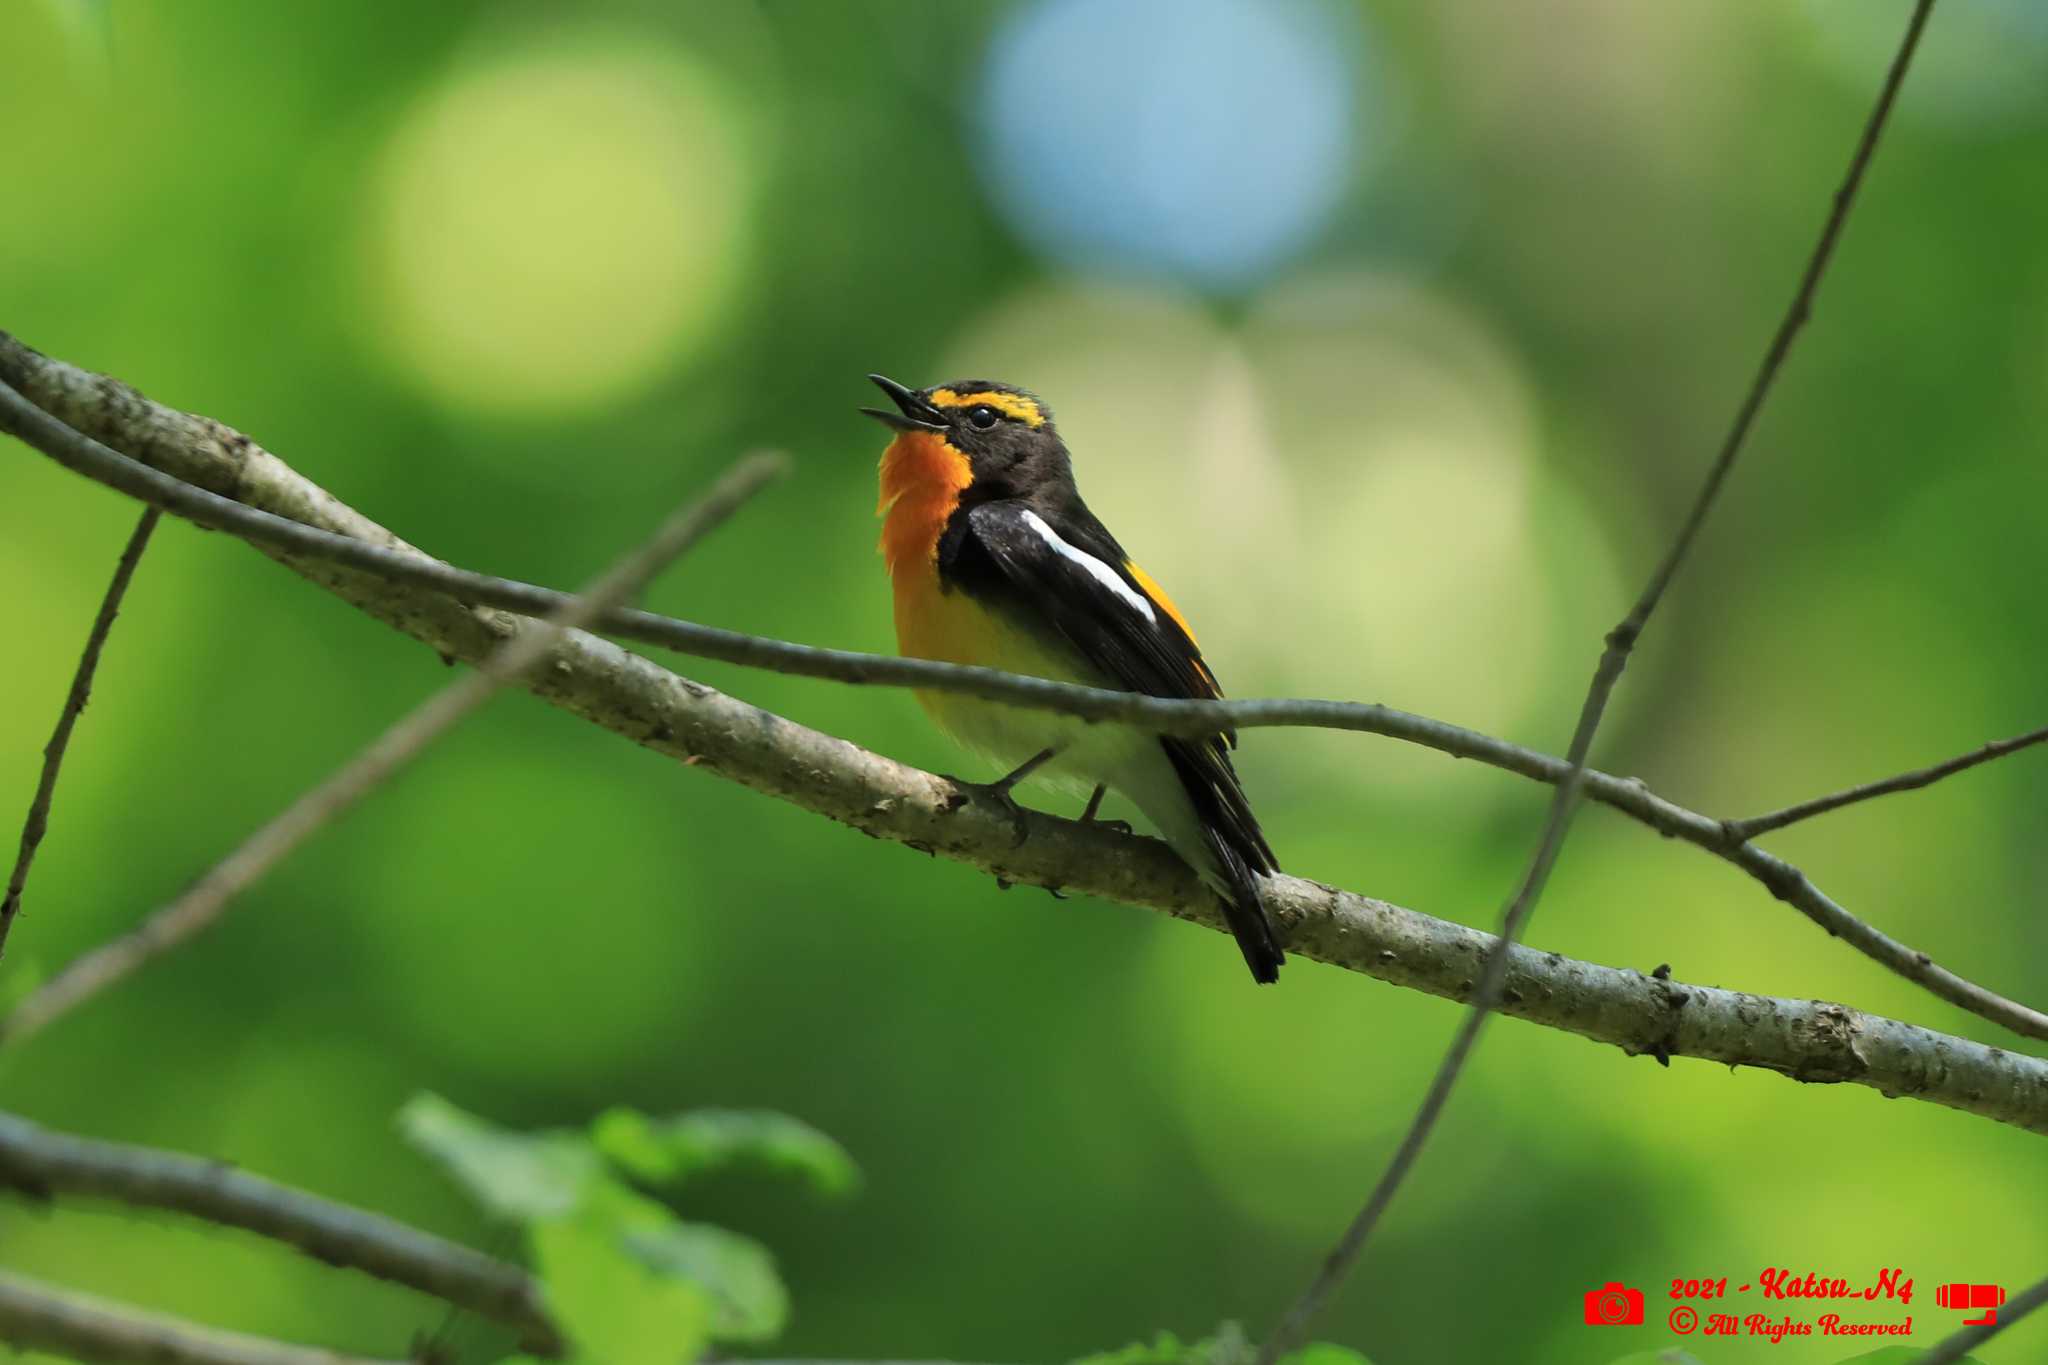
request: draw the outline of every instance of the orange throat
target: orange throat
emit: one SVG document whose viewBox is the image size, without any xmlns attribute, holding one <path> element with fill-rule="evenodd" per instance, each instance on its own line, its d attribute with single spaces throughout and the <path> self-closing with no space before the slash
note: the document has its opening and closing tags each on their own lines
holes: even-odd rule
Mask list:
<svg viewBox="0 0 2048 1365">
<path fill-rule="evenodd" d="M 891 579 L 899 648 L 905 655 L 958 661 L 972 646 L 959 630 L 949 628 L 949 621 L 964 604 L 949 601 L 937 578 L 938 543 L 972 478 L 969 462 L 962 453 L 934 433 L 909 432 L 897 436 L 881 459 L 878 512 L 885 518 L 879 546 Z"/>
<path fill-rule="evenodd" d="M 900 595 L 905 580 L 935 577 L 938 542 L 972 477 L 967 457 L 938 436 L 921 432 L 909 432 L 898 436 L 885 451 L 880 464 L 880 494 L 877 510 L 885 519 L 879 548 Z"/>
</svg>

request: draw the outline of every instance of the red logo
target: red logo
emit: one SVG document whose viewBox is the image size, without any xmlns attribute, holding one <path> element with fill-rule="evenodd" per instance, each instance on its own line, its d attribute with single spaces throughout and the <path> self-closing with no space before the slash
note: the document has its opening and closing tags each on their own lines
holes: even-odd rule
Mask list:
<svg viewBox="0 0 2048 1365">
<path fill-rule="evenodd" d="M 1640 1325 L 1644 1320 L 1644 1296 L 1642 1291 L 1611 1281 L 1584 1295 L 1584 1322 L 1589 1325 Z M 1958 1286 L 1967 1290 L 1970 1286 Z M 2004 1296 L 2000 1290 L 2000 1302 Z"/>
<path fill-rule="evenodd" d="M 1936 1290 L 1936 1301 L 1939 1306 L 1966 1311 L 1979 1308 L 1986 1310 L 1981 1318 L 1965 1318 L 1963 1325 L 1996 1324 L 1996 1308 L 2006 1301 L 2006 1291 L 2001 1285 L 1952 1283 L 1938 1286 Z"/>
</svg>

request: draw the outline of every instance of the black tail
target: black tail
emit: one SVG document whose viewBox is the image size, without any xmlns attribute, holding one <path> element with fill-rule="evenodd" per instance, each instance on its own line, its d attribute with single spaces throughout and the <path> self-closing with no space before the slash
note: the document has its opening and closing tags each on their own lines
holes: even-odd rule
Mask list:
<svg viewBox="0 0 2048 1365">
<path fill-rule="evenodd" d="M 1205 839 L 1228 886 L 1220 892 L 1227 922 L 1256 981 L 1263 984 L 1276 982 L 1284 955 L 1275 929 L 1261 899 L 1255 874 L 1272 875 L 1279 870 L 1222 743 L 1217 740 L 1184 740 L 1168 738 L 1161 741 L 1201 819 Z"/>
<path fill-rule="evenodd" d="M 1222 897 L 1227 922 L 1256 981 L 1264 985 L 1276 982 L 1284 957 L 1275 929 L 1263 904 L 1255 879 L 1243 860 L 1213 826 L 1204 831 L 1230 881 L 1230 893 Z"/>
</svg>

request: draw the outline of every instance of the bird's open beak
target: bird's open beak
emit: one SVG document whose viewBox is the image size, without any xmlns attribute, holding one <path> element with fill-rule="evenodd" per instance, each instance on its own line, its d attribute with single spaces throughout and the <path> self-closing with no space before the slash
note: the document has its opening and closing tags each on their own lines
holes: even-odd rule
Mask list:
<svg viewBox="0 0 2048 1365">
<path fill-rule="evenodd" d="M 899 431 L 943 432 L 947 429 L 942 413 L 918 397 L 914 391 L 882 375 L 872 373 L 868 376 L 896 405 L 898 411 L 867 407 L 859 409 L 864 413 Z"/>
</svg>

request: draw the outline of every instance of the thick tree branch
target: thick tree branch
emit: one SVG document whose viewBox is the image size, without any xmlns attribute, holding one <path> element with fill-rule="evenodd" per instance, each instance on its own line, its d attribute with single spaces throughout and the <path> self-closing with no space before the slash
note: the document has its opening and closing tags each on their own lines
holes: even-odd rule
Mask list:
<svg viewBox="0 0 2048 1365">
<path fill-rule="evenodd" d="M 382 785 L 442 735 L 539 662 L 572 630 L 634 596 L 656 573 L 730 515 L 745 500 L 787 469 L 780 456 L 756 455 L 742 461 L 706 495 L 673 512 L 653 536 L 537 628 L 521 630 L 480 661 L 477 672 L 448 685 L 389 728 L 352 759 L 265 824 L 173 901 L 152 912 L 134 929 L 80 957 L 0 1019 L 0 1042 L 18 1041 L 212 925 L 236 896 L 260 879 L 313 834 Z"/>
<path fill-rule="evenodd" d="M 402 620 L 425 600 L 481 603 L 533 615 L 558 610 L 571 598 L 553 590 L 462 570 L 427 557 L 343 505 L 241 434 L 215 421 L 160 406 L 114 379 L 49 360 L 0 331 L 0 427 L 88 477 L 243 538 L 409 634 L 426 638 Z M 706 658 L 845 682 L 951 690 L 1175 733 L 1202 733 L 1225 727 L 1307 726 L 1377 733 L 1556 784 L 1571 770 L 1566 761 L 1450 724 L 1373 704 L 1289 699 L 1213 702 L 1160 699 L 940 663 L 823 649 L 744 635 L 637 611 L 612 611 L 597 618 L 602 629 Z M 2048 1015 L 1981 987 L 1853 915 L 1818 889 L 1799 869 L 1752 845 L 1731 840 L 1725 823 L 1665 801 L 1636 781 L 1587 770 L 1583 778 L 1587 796 L 1731 861 L 1829 933 L 1940 997 L 2024 1036 L 2048 1039 Z M 461 629 L 504 631 L 513 617 L 478 611 Z M 440 590 L 431 599 L 408 587 Z M 96 436 L 136 457 L 99 445 Z"/>
<path fill-rule="evenodd" d="M 15 1115 L 0 1113 L 0 1185 L 37 1200 L 67 1195 L 106 1198 L 130 1205 L 169 1210 L 275 1239 L 327 1264 L 352 1268 L 515 1327 L 530 1351 L 558 1354 L 563 1343 L 542 1310 L 537 1289 L 523 1270 L 384 1216 L 325 1199 L 249 1174 L 219 1161 L 54 1132 Z"/>
<path fill-rule="evenodd" d="M 74 727 L 87 705 L 100 656 L 132 576 L 162 513 L 153 506 L 146 508 L 125 547 L 100 606 L 52 734 L 44 749 L 44 761 L 23 827 L 19 852 L 0 902 L 0 956 L 19 910 L 26 882 L 47 826 L 57 780 Z"/>
<path fill-rule="evenodd" d="M 690 681 L 603 639 L 570 631 L 519 684 L 534 694 L 646 747 L 862 831 L 1027 883 L 1075 890 L 1223 928 L 1220 906 L 1161 842 L 1028 812 L 1021 846 L 1009 811 L 978 794 Z M 1641 1053 L 1761 1067 L 1805 1082 L 1853 1082 L 2048 1133 L 2048 1063 L 1834 1004 L 1763 997 L 1670 982 L 1518 947 L 1510 956 L 1501 1012 Z M 219 423 L 161 408 L 117 382 L 43 360 L 24 373 L 22 347 L 0 336 L 0 378 L 26 381 L 65 418 L 182 478 L 230 491 L 250 504 L 385 547 L 411 547 Z M 1468 999 L 1491 935 L 1300 878 L 1281 877 L 1269 886 L 1271 905 L 1296 953 L 1449 999 Z M 337 564 L 261 547 L 307 578 L 444 655 L 476 662 L 535 622 Z"/>
<path fill-rule="evenodd" d="M 36 1350 L 109 1365 L 404 1365 L 398 1361 L 379 1361 L 205 1327 L 74 1292 L 57 1290 L 25 1277 L 0 1270 L 0 1339 L 20 1350 Z"/>
</svg>

